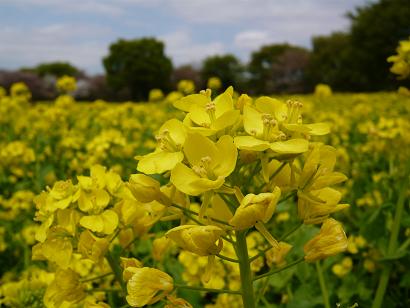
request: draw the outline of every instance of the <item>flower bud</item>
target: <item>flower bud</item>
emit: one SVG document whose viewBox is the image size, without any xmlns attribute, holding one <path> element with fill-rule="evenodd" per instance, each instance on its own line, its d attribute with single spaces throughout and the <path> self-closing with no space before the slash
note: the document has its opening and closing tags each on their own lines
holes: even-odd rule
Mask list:
<svg viewBox="0 0 410 308">
<path fill-rule="evenodd" d="M 154 200 L 158 200 L 160 196 L 160 186 L 159 182 L 152 178 L 143 174 L 132 174 L 129 180 L 128 187 L 135 198 L 140 201 L 144 203 L 150 202 Z"/>
<path fill-rule="evenodd" d="M 256 223 L 261 221 L 265 223 L 269 221 L 273 214 L 276 208 L 276 205 L 280 197 L 281 192 L 279 187 L 275 187 L 273 193 L 262 193 L 257 195 L 253 194 L 249 194 L 244 197 L 240 205 L 237 209 L 234 216 L 229 222 L 236 230 L 241 230 L 253 227 Z"/>
<path fill-rule="evenodd" d="M 220 237 L 224 232 L 224 230 L 218 227 L 212 226 L 182 225 L 182 226 L 177 227 L 170 230 L 165 235 L 170 238 L 179 246 L 183 249 L 191 252 L 201 256 L 206 256 L 218 254 L 221 251 L 223 243 Z M 218 241 L 218 244 L 215 243 Z"/>
</svg>

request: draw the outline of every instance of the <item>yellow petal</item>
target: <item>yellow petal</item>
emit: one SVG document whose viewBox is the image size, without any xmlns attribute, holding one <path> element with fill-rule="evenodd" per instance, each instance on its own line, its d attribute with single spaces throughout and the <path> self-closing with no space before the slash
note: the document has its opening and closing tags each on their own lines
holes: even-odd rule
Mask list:
<svg viewBox="0 0 410 308">
<path fill-rule="evenodd" d="M 269 142 L 258 139 L 252 136 L 239 136 L 234 138 L 234 142 L 237 148 L 242 150 L 257 151 L 262 151 L 266 150 L 270 148 L 270 144 Z"/>
<path fill-rule="evenodd" d="M 277 153 L 282 154 L 295 154 L 304 153 L 304 152 L 308 151 L 309 142 L 307 140 L 303 139 L 289 139 L 291 140 L 275 142 L 270 145 L 271 150 L 272 150 Z"/>
<path fill-rule="evenodd" d="M 175 165 L 183 160 L 184 156 L 182 152 L 174 152 L 172 153 L 170 152 L 159 151 L 148 154 L 144 156 L 138 157 L 139 161 L 137 168 L 137 170 L 146 174 L 160 174 L 173 169 Z"/>
</svg>

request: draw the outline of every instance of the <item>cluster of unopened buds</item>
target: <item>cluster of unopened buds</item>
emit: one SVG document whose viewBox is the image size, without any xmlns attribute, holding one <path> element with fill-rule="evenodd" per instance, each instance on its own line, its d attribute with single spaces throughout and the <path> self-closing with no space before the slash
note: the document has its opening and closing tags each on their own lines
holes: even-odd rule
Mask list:
<svg viewBox="0 0 410 308">
<path fill-rule="evenodd" d="M 100 166 L 91 167 L 90 176 L 78 176 L 75 184 L 69 180 L 57 183 L 36 198 L 36 218 L 41 224 L 36 236 L 39 243 L 33 248 L 33 257 L 54 263 L 57 269 L 54 283 L 46 290 L 45 303 L 50 307 L 57 307 L 65 301 L 72 303 L 84 300 L 92 287 L 90 276 L 104 279 L 112 275 L 116 280 L 107 282 L 116 285 L 130 306 L 138 307 L 164 300 L 169 307 L 191 307 L 188 303 L 176 296 L 176 291 L 183 288 L 213 292 L 218 290 L 178 283 L 168 274 L 156 268 L 146 267 L 129 252 L 134 242 L 147 234 L 153 225 L 171 221 L 175 227 L 167 230 L 164 236 L 156 239 L 153 246 L 164 250 L 172 240 L 181 250 L 209 259 L 202 277 L 204 284 L 212 278 L 212 270 L 217 258 L 236 264 L 239 268 L 240 286 L 238 290 L 219 290 L 242 297 L 243 307 L 256 307 L 253 282 L 301 262 L 313 262 L 342 252 L 347 248 L 348 242 L 341 224 L 329 215 L 349 206 L 340 202 L 342 195 L 338 190 L 329 187 L 347 180 L 343 174 L 333 171 L 336 160 L 336 149 L 313 140 L 313 136 L 329 134 L 329 126 L 325 123 L 304 124 L 302 120 L 302 103 L 291 101 L 285 103 L 271 97 L 261 97 L 255 100 L 244 94 L 236 98 L 231 87 L 212 100 L 211 90 L 187 96 L 175 102 L 173 106 L 185 112 L 184 120 L 170 119 L 162 125 L 157 135 L 158 146 L 154 152 L 137 157 L 139 173 L 132 175 L 126 183 L 115 173 Z M 304 255 L 290 262 L 286 257 L 293 245 L 284 241 L 297 227 L 278 239 L 273 235 L 275 226 L 273 217 L 278 204 L 297 202 L 298 227 L 304 224 L 321 224 L 320 232 L 304 245 Z M 247 244 L 247 235 L 258 231 L 266 241 L 265 249 L 251 257 Z M 256 275 L 250 268 L 257 255 L 268 255 L 273 267 Z M 76 269 L 82 261 L 87 261 L 88 271 L 82 278 Z M 229 247 L 233 255 L 229 257 L 221 254 Z"/>
</svg>

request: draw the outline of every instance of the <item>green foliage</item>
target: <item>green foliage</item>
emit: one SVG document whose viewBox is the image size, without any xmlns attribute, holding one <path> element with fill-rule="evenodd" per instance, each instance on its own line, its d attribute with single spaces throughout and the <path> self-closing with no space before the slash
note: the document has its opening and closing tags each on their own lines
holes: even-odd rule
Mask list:
<svg viewBox="0 0 410 308">
<path fill-rule="evenodd" d="M 209 57 L 204 60 L 202 66 L 201 72 L 200 72 L 203 83 L 206 84 L 207 80 L 212 77 L 218 77 L 222 82 L 223 87 L 221 88 L 226 88 L 232 84 L 235 88 L 240 84 L 242 80 L 242 76 L 243 68 L 240 62 L 234 55 L 230 54 L 224 55 L 218 55 Z"/>
<path fill-rule="evenodd" d="M 408 38 L 410 34 L 410 4 L 408 0 L 382 0 L 377 3 L 373 3 L 357 9 L 355 13 L 350 13 L 349 16 L 352 22 L 351 29 L 351 42 L 352 52 L 351 57 L 353 66 L 356 72 L 361 72 L 360 78 L 353 80 L 357 88 L 366 91 L 372 91 L 384 89 L 392 89 L 395 83 L 392 74 L 388 74 L 390 65 L 386 60 L 390 55 L 394 54 L 399 41 Z M 357 75 L 352 77 L 360 77 Z"/>
<path fill-rule="evenodd" d="M 36 73 L 40 76 L 43 77 L 47 75 L 51 75 L 57 77 L 61 77 L 65 75 L 70 76 L 74 76 L 78 74 L 79 70 L 74 66 L 67 62 L 51 62 L 49 63 L 44 63 L 37 66 L 33 69 L 35 73 Z"/>
<path fill-rule="evenodd" d="M 169 86 L 172 69 L 172 61 L 164 54 L 164 43 L 153 38 L 141 38 L 143 39 L 127 40 L 121 39 L 110 45 L 109 55 L 102 60 L 106 71 L 108 84 L 118 91 L 126 89 L 130 92 L 132 98 L 137 100 L 146 99 L 151 88 L 159 88 L 165 91 Z"/>
</svg>

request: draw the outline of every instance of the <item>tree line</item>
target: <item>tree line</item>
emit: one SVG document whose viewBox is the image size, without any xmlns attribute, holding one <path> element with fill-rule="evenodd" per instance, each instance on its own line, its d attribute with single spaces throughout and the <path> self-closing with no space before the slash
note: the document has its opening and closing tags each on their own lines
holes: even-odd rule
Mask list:
<svg viewBox="0 0 410 308">
<path fill-rule="evenodd" d="M 219 77 L 224 88 L 232 84 L 239 92 L 246 92 L 254 95 L 280 93 L 298 93 L 311 92 L 316 84 L 323 83 L 330 85 L 335 91 L 375 91 L 396 89 L 400 85 L 409 86 L 409 81 L 398 81 L 389 71 L 390 64 L 385 59 L 394 53 L 398 42 L 410 36 L 410 0 L 380 0 L 376 2 L 371 2 L 346 14 L 350 21 L 349 31 L 343 32 L 336 32 L 329 35 L 312 37 L 312 50 L 286 43 L 265 45 L 252 52 L 248 63 L 242 63 L 234 54 L 215 55 L 204 59 L 200 67 L 189 65 L 174 67 L 171 60 L 165 53 L 165 44 L 154 38 L 143 38 L 132 40 L 120 39 L 110 45 L 108 54 L 103 60 L 105 76 L 89 77 L 68 63 L 55 63 L 43 64 L 36 67 L 23 69 L 21 73 L 34 74 L 41 77 L 50 76 L 72 75 L 88 81 L 88 90 L 83 93 L 84 98 L 104 98 L 114 100 L 145 100 L 151 88 L 158 88 L 166 92 L 174 89 L 179 80 L 188 79 L 195 81 L 197 89 L 205 88 L 207 80 L 211 77 Z M 0 72 L 0 85 L 3 79 Z"/>
</svg>

